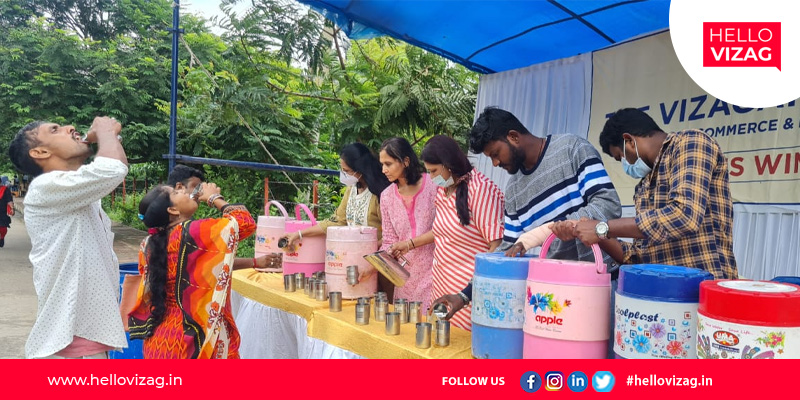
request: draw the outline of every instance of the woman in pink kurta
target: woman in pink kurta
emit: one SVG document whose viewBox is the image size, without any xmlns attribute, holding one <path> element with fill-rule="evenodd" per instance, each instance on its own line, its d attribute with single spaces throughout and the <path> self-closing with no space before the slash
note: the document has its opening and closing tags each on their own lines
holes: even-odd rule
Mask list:
<svg viewBox="0 0 800 400">
<path fill-rule="evenodd" d="M 426 312 L 431 300 L 432 277 L 431 273 L 434 249 L 432 230 L 435 212 L 434 204 L 437 186 L 432 183 L 428 175 L 422 173 L 421 165 L 408 140 L 401 138 L 391 138 L 384 142 L 379 155 L 384 173 L 392 184 L 382 192 L 380 202 L 382 219 L 383 241 L 381 249 L 395 256 L 403 255 L 409 262 L 406 267 L 411 276 L 403 287 L 395 287 L 393 299 L 405 298 L 409 301 L 422 301 L 422 311 Z"/>
</svg>

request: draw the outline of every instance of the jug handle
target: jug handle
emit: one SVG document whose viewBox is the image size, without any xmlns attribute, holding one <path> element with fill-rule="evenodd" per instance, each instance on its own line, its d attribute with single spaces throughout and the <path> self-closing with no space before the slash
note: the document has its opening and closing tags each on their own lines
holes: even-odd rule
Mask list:
<svg viewBox="0 0 800 400">
<path fill-rule="evenodd" d="M 594 256 L 595 260 L 595 264 L 597 273 L 602 274 L 606 273 L 606 266 L 603 262 L 602 254 L 600 248 L 598 244 L 594 244 L 591 246 Z M 542 245 L 539 256 L 540 259 L 545 259 L 550 246 L 557 237 L 551 233 Z"/>
<path fill-rule="evenodd" d="M 300 210 L 304 210 L 306 214 L 309 218 L 312 223 L 312 226 L 317 225 L 317 221 L 310 209 L 304 204 L 297 204 L 295 210 L 296 218 L 299 222 L 300 221 L 302 220 Z"/>
<path fill-rule="evenodd" d="M 269 210 L 271 205 L 275 205 L 282 214 L 284 217 L 288 219 L 288 213 L 284 207 L 278 202 L 274 200 L 272 200 L 267 203 L 265 210 L 265 215 L 269 217 Z"/>
</svg>

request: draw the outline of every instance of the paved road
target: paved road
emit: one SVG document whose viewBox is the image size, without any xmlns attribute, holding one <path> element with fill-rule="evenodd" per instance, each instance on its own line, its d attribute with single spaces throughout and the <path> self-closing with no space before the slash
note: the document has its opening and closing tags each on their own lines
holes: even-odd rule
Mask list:
<svg viewBox="0 0 800 400">
<path fill-rule="evenodd" d="M 20 198 L 15 200 L 17 213 L 14 217 L 3 248 L 0 248 L 0 281 L 3 285 L 3 290 L 0 290 L 0 302 L 3 306 L 3 311 L 0 315 L 0 358 L 24 358 L 24 344 L 35 320 L 37 308 L 37 301 L 32 279 L 32 268 L 28 257 L 31 247 L 30 241 L 22 218 L 24 212 Z M 114 224 L 111 229 L 115 234 L 114 249 L 121 263 L 126 262 L 136 262 L 139 244 L 146 233 L 126 226 Z"/>
</svg>

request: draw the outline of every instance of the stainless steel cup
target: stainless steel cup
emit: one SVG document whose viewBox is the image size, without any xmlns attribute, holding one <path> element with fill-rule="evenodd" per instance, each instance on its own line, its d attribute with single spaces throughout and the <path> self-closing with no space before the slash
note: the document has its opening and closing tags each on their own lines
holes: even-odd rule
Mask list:
<svg viewBox="0 0 800 400">
<path fill-rule="evenodd" d="M 305 278 L 304 292 L 307 296 L 308 295 L 312 285 L 312 279 L 311 277 L 306 277 L 308 278 Z"/>
<path fill-rule="evenodd" d="M 431 344 L 431 340 L 432 324 L 424 322 L 416 323 L 416 342 L 415 344 L 417 348 L 424 349 L 430 348 Z"/>
<path fill-rule="evenodd" d="M 440 303 L 433 307 L 433 314 L 437 319 L 441 319 L 445 317 L 449 311 L 447 307 L 442 303 Z"/>
<path fill-rule="evenodd" d="M 310 287 L 309 288 L 308 297 L 314 299 L 316 296 L 317 279 L 312 278 L 309 282 Z"/>
<path fill-rule="evenodd" d="M 328 296 L 327 285 L 326 281 L 318 281 L 315 293 L 316 300 L 320 301 L 324 301 L 327 300 Z"/>
<path fill-rule="evenodd" d="M 358 284 L 358 274 L 359 274 L 357 265 L 351 265 L 346 267 L 346 279 L 348 284 L 352 286 Z"/>
<path fill-rule="evenodd" d="M 386 315 L 386 326 L 385 330 L 387 335 L 395 336 L 400 334 L 400 314 L 397 312 L 387 312 Z"/>
<path fill-rule="evenodd" d="M 357 300 L 357 304 L 364 304 L 371 305 L 371 300 L 373 300 L 369 297 L 359 297 Z"/>
<path fill-rule="evenodd" d="M 332 312 L 342 312 L 342 292 L 329 292 L 329 310 Z"/>
<path fill-rule="evenodd" d="M 305 274 L 301 272 L 299 272 L 294 274 L 296 281 L 296 287 L 299 289 L 305 289 L 305 284 L 306 280 L 305 278 Z"/>
<path fill-rule="evenodd" d="M 376 298 L 375 304 L 375 308 L 374 315 L 375 320 L 381 322 L 385 321 L 388 310 L 388 302 Z"/>
<path fill-rule="evenodd" d="M 424 322 L 422 318 L 422 302 L 417 301 L 413 301 L 408 304 L 409 313 L 409 318 L 408 323 L 417 323 Z"/>
<path fill-rule="evenodd" d="M 370 304 L 356 304 L 355 311 L 355 323 L 358 325 L 369 325 L 370 309 Z"/>
<path fill-rule="evenodd" d="M 295 292 L 296 290 L 296 284 L 295 277 L 291 275 L 284 275 L 284 286 L 285 292 Z"/>
<path fill-rule="evenodd" d="M 388 303 L 388 298 L 386 293 L 384 292 L 376 292 L 374 296 L 376 300 L 378 299 L 382 299 L 387 301 Z"/>
<path fill-rule="evenodd" d="M 394 311 L 400 313 L 400 323 L 404 324 L 409 322 L 409 313 L 408 304 L 405 299 L 396 299 L 394 305 Z"/>
<path fill-rule="evenodd" d="M 450 322 L 445 320 L 438 320 L 436 323 L 436 346 L 441 347 L 445 347 L 449 346 L 450 342 Z"/>
</svg>

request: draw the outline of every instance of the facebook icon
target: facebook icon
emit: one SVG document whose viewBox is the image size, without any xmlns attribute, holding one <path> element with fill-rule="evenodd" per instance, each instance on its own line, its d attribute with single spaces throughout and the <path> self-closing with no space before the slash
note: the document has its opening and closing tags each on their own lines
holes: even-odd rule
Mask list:
<svg viewBox="0 0 800 400">
<path fill-rule="evenodd" d="M 520 381 L 521 388 L 526 392 L 531 393 L 538 391 L 542 385 L 542 381 L 540 376 L 538 373 L 529 371 L 523 374 Z"/>
</svg>

